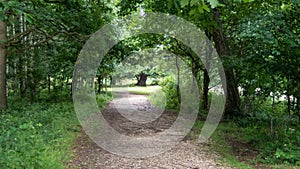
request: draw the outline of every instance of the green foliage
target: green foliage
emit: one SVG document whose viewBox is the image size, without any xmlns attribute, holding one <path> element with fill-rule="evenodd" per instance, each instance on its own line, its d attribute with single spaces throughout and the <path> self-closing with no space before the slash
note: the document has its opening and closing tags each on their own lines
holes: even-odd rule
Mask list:
<svg viewBox="0 0 300 169">
<path fill-rule="evenodd" d="M 261 162 L 267 163 L 300 164 L 300 138 L 299 123 L 294 116 L 297 112 L 295 107 L 288 116 L 286 100 L 274 105 L 269 99 L 271 94 L 275 94 L 277 98 L 284 95 L 289 95 L 299 100 L 300 29 L 299 24 L 300 6 L 299 0 L 285 1 L 264 1 L 242 0 L 225 1 L 213 0 L 169 0 L 127 1 L 123 0 L 115 1 L 92 1 L 76 0 L 48 1 L 31 0 L 27 1 L 9 0 L 0 2 L 0 19 L 8 23 L 8 41 L 0 39 L 0 43 L 7 43 L 8 55 L 8 80 L 9 96 L 20 94 L 21 99 L 26 99 L 30 96 L 36 97 L 34 104 L 30 106 L 24 101 L 15 100 L 11 101 L 10 108 L 0 117 L 0 168 L 63 168 L 63 162 L 68 152 L 68 141 L 77 129 L 77 122 L 70 102 L 70 85 L 73 74 L 73 69 L 77 54 L 88 37 L 107 22 L 117 17 L 132 13 L 142 9 L 146 12 L 162 12 L 180 16 L 200 27 L 210 36 L 220 34 L 224 39 L 228 40 L 231 56 L 224 60 L 224 67 L 232 69 L 236 76 L 236 82 L 243 91 L 243 96 L 254 99 L 248 103 L 244 103 L 243 118 L 235 119 L 237 126 L 222 126 L 219 130 L 230 136 L 253 144 L 260 153 L 259 158 Z M 166 72 L 162 72 L 159 68 L 170 62 L 161 58 L 161 47 L 183 58 L 197 75 L 202 76 L 203 66 L 187 47 L 168 37 L 161 35 L 141 35 L 124 40 L 116 45 L 104 59 L 97 75 L 103 79 L 117 74 L 115 65 L 127 59 L 132 59 L 127 64 L 127 70 L 122 68 L 118 71 L 133 77 L 139 75 L 143 72 L 149 76 L 156 77 L 163 77 Z M 171 77 L 167 77 L 160 83 L 161 89 L 150 96 L 150 100 L 156 105 L 164 106 L 168 109 L 179 109 L 178 93 L 176 80 Z M 96 98 L 100 108 L 110 99 L 111 95 L 101 95 Z M 131 91 L 142 94 L 150 94 L 144 89 Z M 139 54 L 149 55 L 148 60 L 137 55 Z M 82 101 L 94 98 L 83 95 Z M 154 61 L 154 56 L 160 56 Z M 244 137 L 238 134 L 245 133 Z M 144 50 L 153 48 L 157 50 Z M 199 83 L 202 79 L 197 77 Z M 219 38 L 214 43 L 218 44 Z"/>
<path fill-rule="evenodd" d="M 299 35 L 300 29 L 298 20 L 295 16 L 299 15 L 299 4 L 289 1 L 290 2 L 273 1 L 269 3 L 262 3 L 262 7 L 255 8 L 246 15 L 235 21 L 236 26 L 227 25 L 229 26 L 228 32 L 233 51 L 237 56 L 235 60 L 230 60 L 229 64 L 237 70 L 239 70 L 238 77 L 241 87 L 245 90 L 247 94 L 252 94 L 259 93 L 268 96 L 272 93 L 278 93 L 278 95 L 293 95 L 298 98 L 299 75 L 298 77 L 299 67 Z M 257 88 L 261 88 L 259 92 L 256 91 Z"/>
<path fill-rule="evenodd" d="M 156 42 L 154 41 L 161 36 L 152 36 L 151 34 L 147 36 L 146 35 L 135 37 L 121 43 L 123 44 L 123 48 L 129 51 L 123 51 L 119 56 L 115 57 L 115 61 L 121 58 L 126 58 L 121 62 L 123 63 L 116 66 L 113 74 L 117 77 L 121 79 L 136 79 L 139 83 L 141 76 L 145 75 L 148 79 L 149 77 L 154 79 L 159 78 L 165 76 L 164 72 L 160 69 L 158 65 L 160 64 L 162 56 L 164 54 L 162 50 L 157 47 L 153 48 L 149 48 L 149 45 L 153 46 Z M 143 49 L 144 46 L 147 49 Z M 116 61 L 119 62 L 121 61 Z"/>
<path fill-rule="evenodd" d="M 113 96 L 112 97 L 112 93 L 108 92 L 109 93 L 98 95 L 96 96 L 96 100 L 99 107 L 101 109 L 105 107 L 107 102 L 111 100 L 112 100 Z"/>
<path fill-rule="evenodd" d="M 285 102 L 280 102 L 272 109 L 267 102 L 263 103 L 260 101 L 252 105 L 255 107 L 252 111 L 248 113 L 241 119 L 237 119 L 237 123 L 241 128 L 245 135 L 243 139 L 248 142 L 251 142 L 260 153 L 257 160 L 264 163 L 271 164 L 279 164 L 300 165 L 300 130 L 300 126 L 297 117 L 292 115 L 290 116 L 286 115 Z"/>
<path fill-rule="evenodd" d="M 52 103 L 54 102 L 41 102 L 30 105 L 23 100 L 12 100 L 11 98 L 10 102 L 12 106 L 3 113 L 0 118 L 0 154 L 1 152 L 0 163 L 1 168 L 56 168 L 54 169 L 64 168 L 67 161 L 71 159 L 72 155 L 72 146 L 76 138 L 79 134 L 81 130 L 77 117 L 72 104 L 70 101 L 66 102 Z M 103 108 L 107 101 L 111 99 L 111 94 L 99 95 L 96 98 L 100 108 Z"/>
<path fill-rule="evenodd" d="M 155 79 L 153 79 L 150 84 L 151 85 L 158 85 L 160 81 L 161 80 Z"/>
<path fill-rule="evenodd" d="M 230 145 L 229 146 L 228 140 L 239 140 L 243 139 L 243 133 L 240 127 L 238 126 L 234 123 L 220 123 L 218 127 L 212 136 L 209 142 L 211 151 L 218 152 L 222 157 L 220 158 L 220 162 L 234 167 L 237 168 L 249 169 L 253 167 L 243 162 L 240 162 L 235 156 L 233 152 L 234 151 Z M 196 121 L 191 131 L 188 136 L 195 139 L 198 139 L 202 129 L 204 122 L 202 121 Z"/>
<path fill-rule="evenodd" d="M 270 129 L 265 127 L 247 128 L 247 135 L 251 135 L 256 147 L 260 150 L 260 154 L 258 160 L 261 162 L 269 164 L 279 164 L 300 165 L 300 148 L 299 150 L 300 142 L 300 134 L 299 127 L 290 126 L 286 128 L 279 128 L 275 129 L 274 134 L 270 134 Z"/>
<path fill-rule="evenodd" d="M 64 164 L 71 156 L 70 146 L 74 137 L 80 130 L 78 127 L 78 122 L 71 103 L 68 102 L 52 104 L 42 103 L 38 103 L 31 105 L 25 105 L 24 101 L 20 107 L 12 107 L 5 111 L 1 117 L 0 129 L 1 133 L 0 138 L 0 150 L 1 154 L 0 159 L 0 166 L 4 168 L 64 168 Z"/>
<path fill-rule="evenodd" d="M 166 106 L 166 97 L 164 92 L 160 89 L 158 90 L 157 90 L 151 93 L 149 97 L 148 98 L 151 103 L 157 107 L 164 109 Z"/>
<path fill-rule="evenodd" d="M 160 85 L 162 89 L 160 89 L 164 92 L 166 99 L 166 109 L 172 109 L 179 110 L 180 107 L 177 94 L 177 84 L 175 80 L 175 79 L 170 76 L 166 77 L 158 84 Z"/>
</svg>

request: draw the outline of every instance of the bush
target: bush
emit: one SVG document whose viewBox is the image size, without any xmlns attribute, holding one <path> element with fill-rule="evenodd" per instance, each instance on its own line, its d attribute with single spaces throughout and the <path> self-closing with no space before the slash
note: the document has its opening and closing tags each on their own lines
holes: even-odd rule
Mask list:
<svg viewBox="0 0 300 169">
<path fill-rule="evenodd" d="M 286 130 L 276 131 L 276 137 L 271 137 L 265 136 L 265 138 L 263 138 L 261 134 L 260 138 L 264 139 L 265 140 L 259 140 L 258 144 L 256 145 L 261 149 L 260 160 L 261 162 L 275 164 L 287 164 L 300 165 L 300 131 L 299 131 L 294 128 L 287 128 Z M 265 143 L 268 142 L 267 144 Z"/>
<path fill-rule="evenodd" d="M 287 112 L 285 112 L 284 105 L 278 104 L 273 111 L 271 107 L 267 104 L 261 103 L 254 103 L 255 107 L 251 112 L 247 112 L 242 119 L 238 119 L 237 124 L 242 127 L 245 133 L 245 137 L 248 142 L 252 142 L 254 145 L 260 152 L 258 160 L 261 162 L 269 164 L 285 164 L 300 165 L 300 127 L 296 117 L 287 115 Z"/>
<path fill-rule="evenodd" d="M 177 88 L 176 90 L 177 82 L 176 84 L 175 79 L 169 76 L 165 78 L 158 84 L 161 86 L 162 90 L 165 94 L 166 98 L 166 109 L 172 109 L 179 110 L 180 107 L 177 94 Z"/>
<path fill-rule="evenodd" d="M 151 93 L 150 96 L 148 96 L 149 101 L 154 105 L 157 107 L 164 109 L 166 106 L 166 97 L 164 93 L 163 93 L 161 89 L 157 90 Z"/>
<path fill-rule="evenodd" d="M 157 79 L 153 79 L 155 80 L 152 80 L 150 85 L 159 85 L 159 82 L 161 82 Z"/>
</svg>

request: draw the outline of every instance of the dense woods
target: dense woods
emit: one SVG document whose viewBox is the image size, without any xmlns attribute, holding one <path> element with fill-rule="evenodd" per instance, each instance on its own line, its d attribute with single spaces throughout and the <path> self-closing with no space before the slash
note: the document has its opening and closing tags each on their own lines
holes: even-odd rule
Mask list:
<svg viewBox="0 0 300 169">
<path fill-rule="evenodd" d="M 226 77 L 226 103 L 222 123 L 231 127 L 243 135 L 232 136 L 229 140 L 234 139 L 241 140 L 260 153 L 252 163 L 300 165 L 300 75 L 300 0 L 267 1 L 261 0 L 138 0 L 131 1 L 118 0 L 1 0 L 0 5 L 0 114 L 0 152 L 4 154 L 0 159 L 0 168 L 10 168 L 43 167 L 44 163 L 36 164 L 34 157 L 28 157 L 32 163 L 26 163 L 21 159 L 17 159 L 18 152 L 27 152 L 16 148 L 18 143 L 25 147 L 28 140 L 20 134 L 22 129 L 39 141 L 27 143 L 34 147 L 43 145 L 42 141 L 56 140 L 62 133 L 50 135 L 46 130 L 79 130 L 74 116 L 74 128 L 65 124 L 60 127 L 51 127 L 50 122 L 61 123 L 68 123 L 57 119 L 48 120 L 54 116 L 68 119 L 72 111 L 71 101 L 72 93 L 72 80 L 77 58 L 82 47 L 92 34 L 105 25 L 119 18 L 132 14 L 146 15 L 151 12 L 160 12 L 178 16 L 197 26 L 208 38 L 206 54 L 206 63 L 202 63 L 199 57 L 187 46 L 182 42 L 169 36 L 150 34 L 144 34 L 128 38 L 115 45 L 104 58 L 98 68 L 94 82 L 97 99 L 102 104 L 110 98 L 106 88 L 121 84 L 120 79 L 130 79 L 132 86 L 160 85 L 168 97 L 166 107 L 172 109 L 179 109 L 180 102 L 179 81 L 185 81 L 179 78 L 171 78 L 163 68 L 172 56 L 159 52 L 163 49 L 176 55 L 176 64 L 179 58 L 186 64 L 193 74 L 200 92 L 200 98 L 199 121 L 205 120 L 210 104 L 211 95 L 214 82 L 208 74 L 210 67 L 209 61 L 214 47 L 222 62 Z M 183 72 L 188 69 L 175 65 L 174 72 Z M 19 163 L 13 164 L 6 160 L 12 156 Z M 153 55 L 156 60 L 148 61 Z M 225 138 L 226 133 L 232 129 L 225 129 Z M 35 154 L 45 150 L 36 150 Z M 13 134 L 18 135 L 14 141 Z M 59 144 L 57 140 L 52 144 Z M 11 142 L 12 146 L 6 143 Z M 143 63 L 138 65 L 133 63 Z"/>
</svg>

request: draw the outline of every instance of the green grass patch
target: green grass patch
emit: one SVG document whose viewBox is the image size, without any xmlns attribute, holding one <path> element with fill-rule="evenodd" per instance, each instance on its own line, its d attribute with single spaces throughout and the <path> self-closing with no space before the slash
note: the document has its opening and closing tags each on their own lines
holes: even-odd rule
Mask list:
<svg viewBox="0 0 300 169">
<path fill-rule="evenodd" d="M 212 151 L 216 151 L 224 157 L 224 162 L 238 168 L 247 169 L 253 168 L 252 166 L 247 163 L 243 162 L 245 161 L 241 162 L 238 158 L 237 151 L 248 151 L 249 147 L 245 147 L 236 145 L 237 147 L 232 146 L 235 144 L 243 143 L 245 142 L 243 132 L 238 126 L 233 123 L 220 123 L 218 127 L 211 137 L 213 146 L 212 147 Z"/>
<path fill-rule="evenodd" d="M 145 87 L 136 86 L 132 87 L 116 87 L 108 88 L 108 91 L 111 92 L 128 92 L 134 94 L 149 95 L 160 88 L 159 86 L 149 86 Z"/>
<path fill-rule="evenodd" d="M 51 168 L 56 169 L 65 168 L 68 161 L 72 159 L 72 147 L 76 138 L 81 133 L 81 128 L 74 110 L 73 105 L 70 101 L 55 103 L 47 102 L 35 103 L 31 105 L 23 101 L 13 100 L 15 101 L 10 101 L 10 108 L 4 111 L 0 118 L 0 164 L 1 168 L 14 168 L 18 169 L 29 168 Z M 101 108 L 112 97 L 105 95 L 103 96 L 97 96 L 97 101 Z"/>
<path fill-rule="evenodd" d="M 291 160 L 298 159 L 299 154 L 297 154 L 299 150 L 298 131 L 295 127 L 293 129 L 289 128 L 285 131 L 282 129 L 280 132 L 275 130 L 276 134 L 270 136 L 270 129 L 266 125 L 258 127 L 241 127 L 239 124 L 230 122 L 221 122 L 216 130 L 211 137 L 211 151 L 215 151 L 219 153 L 223 157 L 222 161 L 226 164 L 239 168 L 246 168 L 244 169 L 253 168 L 289 168 L 293 169 L 295 168 L 299 168 L 299 163 L 294 163 L 284 162 L 287 160 Z M 200 121 L 197 121 L 188 136 L 194 139 L 198 139 L 200 133 L 204 122 Z"/>
<path fill-rule="evenodd" d="M 239 129 L 236 125 L 229 123 L 231 124 L 225 123 L 220 123 L 218 127 L 211 137 L 210 142 L 211 146 L 210 147 L 212 152 L 216 152 L 220 154 L 222 157 L 219 162 L 225 163 L 224 164 L 244 169 L 248 169 L 253 168 L 249 165 L 239 161 L 234 154 L 231 145 L 228 144 L 228 138 L 233 138 L 238 140 L 242 139 L 242 133 L 240 133 Z M 187 135 L 192 139 L 198 140 L 196 139 L 198 139 L 202 129 L 204 122 L 198 120 L 194 125 L 191 132 Z"/>
<path fill-rule="evenodd" d="M 79 124 L 71 102 L 63 102 L 61 103 L 54 103 L 50 104 L 44 103 L 38 103 L 31 105 L 26 105 L 22 107 L 14 108 L 13 105 L 1 115 L 0 121 L 1 121 L 0 130 L 1 134 L 0 139 L 1 154 L 0 159 L 0 166 L 4 168 L 63 168 L 66 161 L 70 160 L 71 156 L 71 149 L 72 141 L 80 131 Z"/>
</svg>

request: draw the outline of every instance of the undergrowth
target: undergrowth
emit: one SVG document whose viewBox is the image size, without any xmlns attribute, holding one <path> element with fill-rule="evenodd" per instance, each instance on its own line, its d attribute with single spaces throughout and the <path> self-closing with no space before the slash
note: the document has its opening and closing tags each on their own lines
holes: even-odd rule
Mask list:
<svg viewBox="0 0 300 169">
<path fill-rule="evenodd" d="M 51 102 L 41 101 L 37 103 L 30 104 L 23 100 L 10 100 L 9 108 L 2 113 L 0 117 L 0 164 L 1 168 L 17 168 L 15 169 L 24 168 L 55 168 L 53 169 L 65 168 L 66 164 L 72 157 L 72 147 L 76 138 L 79 134 L 81 130 L 78 120 L 71 101 L 69 99 L 59 102 Z M 111 95 L 104 95 L 96 97 L 100 108 L 111 98 Z"/>
<path fill-rule="evenodd" d="M 228 121 L 221 122 L 211 138 L 212 142 L 212 150 L 219 152 L 226 162 L 238 168 L 300 168 L 300 127 L 297 115 L 293 111 L 289 116 L 286 112 L 285 102 L 278 103 L 275 108 L 270 107 L 268 103 L 264 104 L 260 103 L 256 103 L 254 108 L 244 114 L 243 116 L 232 119 Z M 194 138 L 200 134 L 203 122 L 199 121 L 194 126 L 192 134 Z"/>
</svg>

